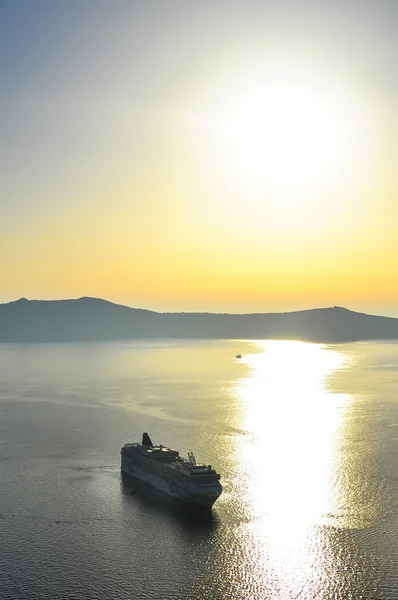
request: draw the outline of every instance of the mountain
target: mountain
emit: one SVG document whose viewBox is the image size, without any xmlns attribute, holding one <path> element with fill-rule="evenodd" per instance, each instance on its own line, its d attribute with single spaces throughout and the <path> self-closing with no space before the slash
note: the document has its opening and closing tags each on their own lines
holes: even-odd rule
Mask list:
<svg viewBox="0 0 398 600">
<path fill-rule="evenodd" d="M 290 339 L 315 342 L 334 343 L 364 340 L 398 339 L 398 319 L 354 312 L 340 307 L 322 308 L 286 313 L 241 314 L 187 313 L 159 313 L 147 310 L 131 308 L 99 299 L 86 297 L 78 299 L 48 301 L 20 299 L 16 301 L 0 305 L 0 342 L 32 342 L 87 341 L 125 339 L 181 338 Z"/>
</svg>

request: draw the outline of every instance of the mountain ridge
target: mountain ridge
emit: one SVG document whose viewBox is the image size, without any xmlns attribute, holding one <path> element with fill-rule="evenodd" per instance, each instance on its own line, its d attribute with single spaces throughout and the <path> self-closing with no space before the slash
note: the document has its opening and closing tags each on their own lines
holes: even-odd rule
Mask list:
<svg viewBox="0 0 398 600">
<path fill-rule="evenodd" d="M 24 297 L 0 305 L 0 342 L 25 342 L 98 341 L 130 339 L 178 338 L 293 339 L 313 342 L 332 343 L 366 340 L 398 339 L 398 318 L 379 316 L 358 312 L 339 306 L 315 308 L 289 312 L 257 313 L 159 312 L 117 304 L 101 298 L 83 296 L 75 299 L 49 300 L 30 300 Z"/>
</svg>

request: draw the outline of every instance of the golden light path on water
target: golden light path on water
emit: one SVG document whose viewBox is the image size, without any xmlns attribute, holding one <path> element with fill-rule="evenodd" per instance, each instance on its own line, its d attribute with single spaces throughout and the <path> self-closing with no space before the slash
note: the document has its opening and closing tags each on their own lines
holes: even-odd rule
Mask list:
<svg viewBox="0 0 398 600">
<path fill-rule="evenodd" d="M 338 526 L 339 507 L 341 500 L 336 482 L 339 456 L 338 448 L 343 434 L 350 396 L 332 393 L 328 388 L 328 377 L 346 365 L 347 357 L 337 349 L 324 346 L 293 341 L 265 341 L 258 343 L 258 352 L 242 358 L 248 368 L 248 374 L 236 383 L 235 393 L 241 408 L 241 428 L 248 432 L 244 442 L 236 447 L 242 471 L 239 476 L 240 492 L 245 495 L 244 502 L 252 530 L 248 537 L 253 547 L 246 554 L 256 556 L 251 568 L 257 571 L 257 583 L 261 571 L 265 587 L 274 598 L 302 597 L 318 597 L 314 590 L 319 587 L 325 572 L 325 564 L 328 560 L 327 549 L 319 547 L 320 540 L 314 541 L 314 528 L 331 525 Z"/>
</svg>

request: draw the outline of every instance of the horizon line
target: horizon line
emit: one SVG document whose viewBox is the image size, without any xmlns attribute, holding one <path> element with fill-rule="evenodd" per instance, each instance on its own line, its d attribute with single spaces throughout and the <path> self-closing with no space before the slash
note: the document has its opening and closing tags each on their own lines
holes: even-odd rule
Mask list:
<svg viewBox="0 0 398 600">
<path fill-rule="evenodd" d="M 246 315 L 275 314 L 290 314 L 302 312 L 306 312 L 320 310 L 330 310 L 334 309 L 343 310 L 354 313 L 387 318 L 397 319 L 398 316 L 392 316 L 381 314 L 370 313 L 352 309 L 339 305 L 321 306 L 317 306 L 309 308 L 277 311 L 247 312 L 227 312 L 205 311 L 187 311 L 183 310 L 175 311 L 162 311 L 139 307 L 131 306 L 96 296 L 81 296 L 73 298 L 41 299 L 35 298 L 31 299 L 24 296 L 7 302 L 1 302 L 0 306 L 12 304 L 23 301 L 28 302 L 62 302 L 88 300 L 98 301 L 133 310 L 139 310 L 161 314 L 200 314 L 229 315 L 233 316 Z"/>
</svg>

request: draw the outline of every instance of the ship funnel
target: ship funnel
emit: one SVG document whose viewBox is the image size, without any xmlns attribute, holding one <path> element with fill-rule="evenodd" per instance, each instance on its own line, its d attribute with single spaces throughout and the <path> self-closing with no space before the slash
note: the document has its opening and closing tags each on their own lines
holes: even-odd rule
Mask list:
<svg viewBox="0 0 398 600">
<path fill-rule="evenodd" d="M 153 444 L 148 434 L 149 433 L 143 433 L 142 440 L 142 446 L 151 447 L 153 446 Z"/>
</svg>

